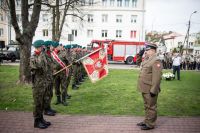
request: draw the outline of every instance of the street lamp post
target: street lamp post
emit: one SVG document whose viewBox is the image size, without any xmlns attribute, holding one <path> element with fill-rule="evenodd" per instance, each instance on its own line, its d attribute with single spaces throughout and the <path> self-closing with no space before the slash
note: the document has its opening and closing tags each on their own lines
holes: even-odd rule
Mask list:
<svg viewBox="0 0 200 133">
<path fill-rule="evenodd" d="M 191 18 L 194 13 L 197 13 L 197 11 L 195 11 L 191 13 L 189 20 L 187 33 L 185 38 L 186 40 L 186 55 L 188 53 L 188 49 L 189 41 L 189 35 L 190 27 L 191 21 L 190 23 Z M 185 41 L 184 40 L 184 42 L 185 42 Z"/>
</svg>

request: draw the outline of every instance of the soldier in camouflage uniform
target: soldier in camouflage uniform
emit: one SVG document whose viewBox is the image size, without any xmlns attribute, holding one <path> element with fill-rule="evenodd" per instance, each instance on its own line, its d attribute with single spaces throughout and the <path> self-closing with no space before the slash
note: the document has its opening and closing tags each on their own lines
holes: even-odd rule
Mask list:
<svg viewBox="0 0 200 133">
<path fill-rule="evenodd" d="M 74 89 L 75 90 L 79 88 L 77 85 L 80 85 L 78 78 L 78 71 L 79 63 L 77 62 L 78 63 L 73 63 L 73 74 L 72 89 Z M 73 62 L 79 59 L 78 53 L 77 49 L 78 51 L 77 45 L 73 45 L 72 60 Z"/>
<path fill-rule="evenodd" d="M 53 116 L 55 115 L 56 111 L 51 108 L 51 102 L 53 95 L 53 60 L 51 56 L 50 48 L 52 41 L 46 41 L 44 42 L 45 48 L 45 53 L 47 60 L 47 66 L 49 71 L 47 71 L 47 75 L 48 75 L 46 80 L 48 81 L 47 90 L 44 97 L 45 97 L 44 110 L 45 110 L 44 114 L 46 115 Z"/>
<path fill-rule="evenodd" d="M 67 90 L 67 80 L 66 80 L 69 73 L 69 72 L 66 68 L 66 72 L 65 70 L 59 73 L 54 76 L 55 86 L 55 93 L 57 97 L 57 100 L 56 105 L 61 103 L 65 106 L 69 105 L 68 104 L 66 100 Z M 51 52 L 56 54 L 59 60 L 58 62 L 54 57 L 52 53 L 52 56 L 54 61 L 53 66 L 54 72 L 56 72 L 63 68 L 64 67 L 60 65 L 64 64 L 64 66 L 68 66 L 67 65 L 69 61 L 69 60 L 65 51 L 64 51 L 62 46 L 58 46 L 59 44 L 58 42 L 54 42 L 52 45 L 54 48 L 55 49 Z M 62 64 L 60 64 L 61 62 Z"/>
<path fill-rule="evenodd" d="M 83 66 L 81 62 L 79 62 L 78 65 L 78 82 L 81 84 L 83 81 L 83 77 L 82 79 L 83 75 Z M 78 58 L 79 60 L 82 56 L 83 58 L 83 54 L 81 46 L 79 46 L 78 51 Z"/>
<path fill-rule="evenodd" d="M 66 93 L 67 91 L 66 98 L 69 99 L 71 98 L 71 95 L 68 94 L 68 88 L 70 83 L 73 70 L 72 67 L 69 67 L 69 73 L 66 80 L 67 80 L 66 89 L 67 89 Z M 71 50 L 71 45 L 66 45 L 64 46 L 65 50 L 66 54 L 67 54 L 68 60 L 69 61 L 67 65 L 71 64 L 72 62 L 72 54 L 70 48 Z"/>
<path fill-rule="evenodd" d="M 83 65 L 82 63 L 82 80 L 84 81 L 85 78 L 87 74 Z M 82 54 L 83 52 L 82 57 L 86 55 L 87 53 L 87 51 L 85 47 L 83 47 L 82 52 Z"/>
<path fill-rule="evenodd" d="M 43 116 L 45 99 L 44 97 L 47 90 L 48 81 L 43 79 L 47 79 L 47 70 L 48 72 L 47 60 L 44 52 L 42 52 L 42 48 L 44 41 L 40 40 L 36 40 L 33 45 L 35 48 L 35 50 L 33 56 L 31 56 L 30 61 L 30 65 L 32 77 L 32 86 L 34 105 L 33 113 L 34 119 L 34 127 L 43 129 L 48 127 L 51 123 L 44 120 Z"/>
</svg>

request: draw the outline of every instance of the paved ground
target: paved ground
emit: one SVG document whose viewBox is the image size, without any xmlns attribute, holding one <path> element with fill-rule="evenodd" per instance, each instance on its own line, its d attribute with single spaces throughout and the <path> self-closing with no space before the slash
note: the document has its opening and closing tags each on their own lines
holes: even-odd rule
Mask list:
<svg viewBox="0 0 200 133">
<path fill-rule="evenodd" d="M 63 115 L 58 115 L 51 117 L 44 117 L 48 120 L 53 124 L 47 129 L 39 129 L 33 128 L 33 120 L 31 112 L 10 112 L 0 111 L 0 133 L 28 133 L 37 132 L 60 133 L 141 133 L 145 132 L 156 133 L 200 133 L 200 117 L 158 117 L 157 125 L 156 128 L 150 131 L 141 131 L 136 125 L 136 123 L 142 120 L 142 117 L 126 116 L 95 116 Z"/>
</svg>

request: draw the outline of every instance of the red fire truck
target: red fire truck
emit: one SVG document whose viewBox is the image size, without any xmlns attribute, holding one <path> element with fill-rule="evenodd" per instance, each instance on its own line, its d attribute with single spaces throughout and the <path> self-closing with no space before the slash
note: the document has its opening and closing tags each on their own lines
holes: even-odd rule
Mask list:
<svg viewBox="0 0 200 133">
<path fill-rule="evenodd" d="M 108 40 L 92 40 L 91 45 L 92 49 L 94 50 L 100 47 L 105 47 L 107 48 L 108 60 L 113 61 L 118 61 L 122 62 L 122 61 L 126 63 L 127 64 L 132 64 L 136 63 L 136 55 L 144 46 L 145 42 L 132 42 L 126 41 Z"/>
</svg>

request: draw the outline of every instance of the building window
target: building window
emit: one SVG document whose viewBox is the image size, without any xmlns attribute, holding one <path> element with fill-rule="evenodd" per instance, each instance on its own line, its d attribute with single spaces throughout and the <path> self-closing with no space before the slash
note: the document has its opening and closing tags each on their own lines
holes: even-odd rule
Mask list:
<svg viewBox="0 0 200 133">
<path fill-rule="evenodd" d="M 62 0 L 59 0 L 59 5 L 62 5 L 63 4 Z"/>
<path fill-rule="evenodd" d="M 122 23 L 122 15 L 116 15 L 116 22 L 118 23 Z"/>
<path fill-rule="evenodd" d="M 72 30 L 72 35 L 75 37 L 77 37 L 77 30 Z"/>
<path fill-rule="evenodd" d="M 136 38 L 136 33 L 138 33 L 134 30 L 133 32 L 133 29 L 130 33 L 130 38 Z"/>
<path fill-rule="evenodd" d="M 182 42 L 178 42 L 178 43 L 179 48 L 182 44 Z"/>
<path fill-rule="evenodd" d="M 103 6 L 107 6 L 107 0 L 102 0 L 102 4 Z"/>
<path fill-rule="evenodd" d="M 86 4 L 85 0 L 81 0 L 81 6 L 85 6 L 85 2 Z"/>
<path fill-rule="evenodd" d="M 21 0 L 16 0 L 16 6 L 19 7 L 21 6 Z"/>
<path fill-rule="evenodd" d="M 29 14 L 29 18 L 28 16 L 30 22 L 32 15 L 33 14 Z"/>
<path fill-rule="evenodd" d="M 193 42 L 189 42 L 189 48 L 193 47 Z"/>
<path fill-rule="evenodd" d="M 4 32 L 2 27 L 1 29 L 0 27 L 0 36 L 3 36 L 4 33 L 2 32 Z"/>
<path fill-rule="evenodd" d="M 122 36 L 122 30 L 116 30 L 116 36 L 117 38 L 121 38 Z"/>
<path fill-rule="evenodd" d="M 29 0 L 29 4 L 31 4 L 35 2 L 33 0 Z"/>
<path fill-rule="evenodd" d="M 20 14 L 16 14 L 16 16 L 17 22 L 21 22 L 21 15 Z"/>
<path fill-rule="evenodd" d="M 137 6 L 137 0 L 132 0 L 132 7 L 136 8 Z"/>
<path fill-rule="evenodd" d="M 136 23 L 137 21 L 137 15 L 131 15 L 131 23 Z"/>
<path fill-rule="evenodd" d="M 77 14 L 73 14 L 76 16 L 72 16 L 72 22 L 77 22 L 78 18 L 77 20 Z"/>
<path fill-rule="evenodd" d="M 48 36 L 48 29 L 43 29 L 43 36 Z"/>
<path fill-rule="evenodd" d="M 93 15 L 92 14 L 88 14 L 88 21 L 89 23 L 93 22 Z"/>
<path fill-rule="evenodd" d="M 3 13 L 0 13 L 0 21 L 4 21 L 4 18 Z"/>
<path fill-rule="evenodd" d="M 88 6 L 93 6 L 94 2 L 94 0 L 89 0 L 88 4 L 90 5 Z"/>
<path fill-rule="evenodd" d="M 42 16 L 43 22 L 47 22 L 48 20 L 48 14 L 43 14 Z"/>
<path fill-rule="evenodd" d="M 93 30 L 87 30 L 87 37 L 93 37 Z"/>
<path fill-rule="evenodd" d="M 114 7 L 114 4 L 115 0 L 110 0 L 110 6 L 113 7 Z"/>
<path fill-rule="evenodd" d="M 122 0 L 117 0 L 117 7 L 122 7 Z"/>
<path fill-rule="evenodd" d="M 129 1 L 131 0 L 125 0 L 125 5 L 124 3 L 125 7 L 129 7 Z"/>
<path fill-rule="evenodd" d="M 103 14 L 102 16 L 102 20 L 103 24 L 104 22 L 108 22 L 108 15 L 107 14 Z"/>
<path fill-rule="evenodd" d="M 107 37 L 107 30 L 102 30 L 102 37 Z"/>
</svg>

